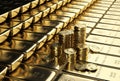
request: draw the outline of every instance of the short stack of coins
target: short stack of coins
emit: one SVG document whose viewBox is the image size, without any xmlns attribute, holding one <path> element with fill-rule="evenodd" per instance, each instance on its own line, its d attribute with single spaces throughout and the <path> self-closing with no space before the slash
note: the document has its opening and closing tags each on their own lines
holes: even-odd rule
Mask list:
<svg viewBox="0 0 120 81">
<path fill-rule="evenodd" d="M 76 64 L 76 51 L 72 48 L 68 48 L 64 50 L 64 52 L 66 56 L 67 60 L 67 64 L 66 69 L 70 71 L 74 69 L 74 67 Z"/>
<path fill-rule="evenodd" d="M 77 59 L 83 61 L 87 61 L 88 57 L 89 49 L 86 45 L 84 48 L 79 47 L 76 49 L 77 51 L 76 55 L 77 53 Z"/>
<path fill-rule="evenodd" d="M 86 41 L 86 26 L 85 25 L 77 24 L 76 26 L 75 24 L 74 33 L 74 39 L 75 37 L 74 44 L 75 46 L 73 47 L 77 50 L 77 54 L 76 52 L 77 56 L 77 60 L 87 61 L 89 49 L 86 45 L 85 43 Z"/>
<path fill-rule="evenodd" d="M 58 59 L 60 55 L 59 56 L 60 52 L 59 46 L 60 47 L 58 43 L 55 43 L 51 45 L 51 53 L 54 59 L 54 62 L 55 66 L 59 65 L 58 60 Z"/>
</svg>

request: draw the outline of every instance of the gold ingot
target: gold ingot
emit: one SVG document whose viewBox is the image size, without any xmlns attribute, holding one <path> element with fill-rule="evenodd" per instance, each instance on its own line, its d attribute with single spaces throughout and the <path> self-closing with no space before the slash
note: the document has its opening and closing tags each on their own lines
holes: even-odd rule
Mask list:
<svg viewBox="0 0 120 81">
<path fill-rule="evenodd" d="M 21 40 L 18 40 L 15 39 L 11 40 L 11 46 L 10 44 L 9 48 L 6 49 L 11 49 L 18 50 L 20 53 L 20 51 L 24 53 L 24 60 L 28 59 L 34 52 L 36 48 L 36 44 L 32 43 L 34 42 L 27 41 L 23 40 L 25 41 Z"/>
<path fill-rule="evenodd" d="M 8 37 L 10 33 L 11 30 L 9 29 L 0 28 L 0 34 L 1 32 L 0 37 L 0 43 L 4 42 Z"/>
<path fill-rule="evenodd" d="M 44 5 L 42 5 L 37 9 L 41 12 L 43 12 L 42 14 L 42 18 L 43 17 L 47 16 L 50 11 L 50 8 Z"/>
<path fill-rule="evenodd" d="M 50 20 L 56 20 L 64 23 L 64 24 L 63 28 L 67 26 L 67 25 L 70 21 L 70 18 L 69 17 L 65 17 L 54 15 L 56 14 L 52 14 L 50 15 L 49 16 Z"/>
<path fill-rule="evenodd" d="M 20 52 L 9 50 L 5 50 L 1 49 L 0 52 L 0 61 L 3 66 L 7 66 L 8 67 L 8 71 L 11 72 L 15 70 L 20 64 L 21 63 L 23 58 L 23 54 Z"/>
<path fill-rule="evenodd" d="M 43 4 L 46 0 L 39 0 L 39 5 Z"/>
<path fill-rule="evenodd" d="M 55 34 L 56 33 L 56 29 L 54 28 L 49 32 L 47 34 L 48 36 L 47 41 L 50 41 Z"/>
<path fill-rule="evenodd" d="M 11 36 L 13 36 L 19 33 L 22 28 L 23 23 L 20 23 L 20 24 L 16 26 L 11 29 Z"/>
<path fill-rule="evenodd" d="M 31 2 L 31 7 L 30 5 L 31 9 L 36 7 L 38 5 L 39 1 L 40 0 L 35 0 Z"/>
<path fill-rule="evenodd" d="M 37 80 L 46 81 L 51 81 L 55 76 L 56 74 L 57 73 L 48 69 L 43 68 L 38 66 L 30 66 L 26 64 L 21 64 L 18 68 L 18 69 L 11 73 L 9 76 L 10 77 L 16 78 L 24 80 L 39 81 Z M 41 76 L 43 77 L 40 77 Z"/>
<path fill-rule="evenodd" d="M 75 13 L 75 17 L 77 17 L 81 11 L 82 10 L 74 8 L 62 7 L 62 11 L 72 12 Z"/>
<path fill-rule="evenodd" d="M 33 22 L 35 23 L 39 21 L 42 16 L 42 12 L 41 12 L 37 14 L 33 17 Z"/>
<path fill-rule="evenodd" d="M 75 17 L 75 13 L 68 12 L 60 11 L 62 10 L 57 10 L 56 13 L 56 15 L 69 17 L 70 19 L 70 23 Z"/>
<path fill-rule="evenodd" d="M 69 4 L 68 4 L 65 6 L 72 8 L 76 8 L 81 9 L 81 12 L 80 13 L 82 13 L 82 11 L 86 9 L 86 7 L 82 5 Z"/>
<path fill-rule="evenodd" d="M 57 0 L 53 0 L 52 3 L 58 4 L 57 5 L 56 9 L 58 9 L 63 5 L 63 1 Z"/>
<path fill-rule="evenodd" d="M 56 29 L 56 35 L 63 27 L 63 23 L 62 22 L 58 22 L 53 20 L 53 21 L 46 18 L 42 20 L 42 25 L 44 26 L 55 27 Z"/>
<path fill-rule="evenodd" d="M 30 3 L 28 3 L 22 6 L 21 7 L 21 13 L 23 13 L 27 11 L 30 7 Z"/>
<path fill-rule="evenodd" d="M 32 23 L 33 19 L 33 17 L 32 17 L 28 19 L 23 22 L 23 29 L 25 29 L 29 27 Z"/>
<path fill-rule="evenodd" d="M 46 35 L 44 37 L 40 39 L 37 43 L 37 48 L 35 49 L 40 49 L 45 43 L 47 40 L 48 39 Z"/>
<path fill-rule="evenodd" d="M 66 4 L 68 0 L 63 0 L 63 6 L 66 5 Z"/>
<path fill-rule="evenodd" d="M 20 11 L 20 7 L 19 7 L 15 9 L 14 9 L 9 12 L 9 17 L 12 18 L 17 16 Z"/>
<path fill-rule="evenodd" d="M 57 9 L 57 4 L 51 2 L 47 2 L 46 5 L 46 6 L 50 7 L 50 12 L 51 14 L 54 10 L 55 12 L 56 7 Z"/>
<path fill-rule="evenodd" d="M 0 66 L 0 80 L 2 80 L 6 74 L 8 67 Z"/>
<path fill-rule="evenodd" d="M 0 23 L 2 23 L 7 19 L 8 15 L 9 12 L 7 12 L 5 13 L 0 15 Z"/>
</svg>

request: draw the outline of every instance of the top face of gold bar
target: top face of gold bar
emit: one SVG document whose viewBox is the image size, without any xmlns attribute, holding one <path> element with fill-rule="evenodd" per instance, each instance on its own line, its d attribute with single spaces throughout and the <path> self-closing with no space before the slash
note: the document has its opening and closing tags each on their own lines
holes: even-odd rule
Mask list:
<svg viewBox="0 0 120 81">
<path fill-rule="evenodd" d="M 86 25 L 84 24 L 77 23 L 75 26 L 75 30 L 86 30 Z"/>
</svg>

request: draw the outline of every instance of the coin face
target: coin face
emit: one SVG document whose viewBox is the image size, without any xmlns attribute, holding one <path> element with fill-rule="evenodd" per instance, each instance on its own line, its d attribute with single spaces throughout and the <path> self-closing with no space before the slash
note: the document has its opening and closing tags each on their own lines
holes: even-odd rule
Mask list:
<svg viewBox="0 0 120 81">
<path fill-rule="evenodd" d="M 94 53 L 96 53 L 100 52 L 100 48 L 98 46 L 94 45 L 89 45 L 90 51 Z"/>
<path fill-rule="evenodd" d="M 91 63 L 87 63 L 86 65 L 86 69 L 91 72 L 93 72 L 97 71 L 97 65 Z"/>
</svg>

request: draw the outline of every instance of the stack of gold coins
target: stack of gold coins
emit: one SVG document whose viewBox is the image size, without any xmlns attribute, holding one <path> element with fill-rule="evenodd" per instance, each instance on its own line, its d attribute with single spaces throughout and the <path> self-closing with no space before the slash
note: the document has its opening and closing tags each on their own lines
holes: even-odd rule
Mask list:
<svg viewBox="0 0 120 81">
<path fill-rule="evenodd" d="M 76 51 L 72 48 L 68 48 L 64 50 L 64 52 L 66 56 L 67 60 L 67 64 L 66 69 L 69 70 L 73 70 L 75 65 L 76 65 Z"/>
<path fill-rule="evenodd" d="M 64 50 L 65 48 L 69 48 L 73 47 L 74 42 L 73 44 L 74 40 L 74 32 L 71 30 L 66 30 L 59 32 L 59 43 L 63 46 Z"/>
<path fill-rule="evenodd" d="M 54 60 L 55 63 L 54 63 L 56 66 L 59 65 L 58 59 L 59 59 L 61 49 L 60 48 L 59 44 L 57 43 L 53 43 L 51 46 L 51 55 L 53 56 Z"/>
<path fill-rule="evenodd" d="M 77 58 L 78 60 L 87 61 L 88 57 L 89 49 L 86 45 L 84 48 L 79 47 L 75 50 L 77 50 Z"/>
<path fill-rule="evenodd" d="M 75 41 L 75 47 L 79 46 L 80 44 L 82 48 L 83 47 L 85 46 L 86 36 L 86 25 L 77 24 L 76 26 L 75 24 L 74 33 L 75 37 L 74 35 Z"/>
</svg>

